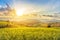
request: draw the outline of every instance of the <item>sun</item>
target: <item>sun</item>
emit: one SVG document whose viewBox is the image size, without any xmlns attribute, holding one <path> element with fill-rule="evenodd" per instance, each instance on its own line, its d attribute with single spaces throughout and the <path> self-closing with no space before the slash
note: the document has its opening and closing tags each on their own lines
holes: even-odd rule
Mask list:
<svg viewBox="0 0 60 40">
<path fill-rule="evenodd" d="M 26 9 L 24 8 L 20 8 L 22 9 L 16 9 L 16 15 L 18 16 L 22 16 L 24 13 Z"/>
</svg>

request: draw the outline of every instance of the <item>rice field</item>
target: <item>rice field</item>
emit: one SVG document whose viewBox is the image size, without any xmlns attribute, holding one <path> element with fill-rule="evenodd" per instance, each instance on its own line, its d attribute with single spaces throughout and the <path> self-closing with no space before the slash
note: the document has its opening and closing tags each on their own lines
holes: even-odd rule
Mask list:
<svg viewBox="0 0 60 40">
<path fill-rule="evenodd" d="M 0 40 L 60 40 L 60 28 L 52 28 L 54 27 L 50 28 L 48 28 L 44 27 L 46 28 L 38 27 L 27 27 L 16 25 L 16 23 L 7 22 L 1 21 L 0 22 Z"/>
<path fill-rule="evenodd" d="M 21 27 L 23 28 L 0 28 L 0 40 L 60 40 L 60 28 L 35 28 L 23 27 L 25 28 Z"/>
</svg>

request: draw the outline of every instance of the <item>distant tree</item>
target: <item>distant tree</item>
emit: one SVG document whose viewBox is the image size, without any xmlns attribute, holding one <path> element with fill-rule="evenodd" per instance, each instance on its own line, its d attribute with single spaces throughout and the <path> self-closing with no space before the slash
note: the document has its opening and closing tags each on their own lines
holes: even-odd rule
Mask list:
<svg viewBox="0 0 60 40">
<path fill-rule="evenodd" d="M 48 23 L 48 26 L 46 27 L 50 28 L 52 24 L 53 23 Z"/>
<path fill-rule="evenodd" d="M 52 23 L 48 23 L 47 27 L 49 28 L 53 26 L 51 25 L 55 24 L 51 22 Z"/>
</svg>

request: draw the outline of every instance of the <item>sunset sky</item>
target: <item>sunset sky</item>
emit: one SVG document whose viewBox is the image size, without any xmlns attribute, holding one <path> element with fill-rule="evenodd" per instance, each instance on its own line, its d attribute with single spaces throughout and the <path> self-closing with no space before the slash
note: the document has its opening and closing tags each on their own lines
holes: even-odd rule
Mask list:
<svg viewBox="0 0 60 40">
<path fill-rule="evenodd" d="M 4 3 L 8 3 L 10 6 L 15 8 L 16 10 L 25 9 L 25 12 L 45 12 L 50 14 L 55 13 L 56 13 L 60 12 L 60 0 L 0 0 L 0 9 L 2 7 L 6 7 L 6 4 Z"/>
</svg>

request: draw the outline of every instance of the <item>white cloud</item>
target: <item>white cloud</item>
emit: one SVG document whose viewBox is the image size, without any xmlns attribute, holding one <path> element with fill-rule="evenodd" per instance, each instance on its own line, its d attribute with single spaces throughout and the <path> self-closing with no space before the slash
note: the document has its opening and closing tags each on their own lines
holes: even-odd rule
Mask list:
<svg viewBox="0 0 60 40">
<path fill-rule="evenodd" d="M 20 9 L 18 8 L 25 7 L 28 9 L 28 12 L 46 12 L 46 14 L 51 13 L 51 14 L 55 12 L 59 12 L 58 11 L 58 9 L 56 9 L 60 7 L 60 1 L 56 0 L 58 1 L 54 0 L 52 0 L 47 3 L 43 5 L 37 4 L 39 5 L 27 4 L 21 3 L 23 4 L 19 3 L 15 3 L 14 7 Z M 57 10 L 57 11 L 56 11 L 56 10 Z"/>
<path fill-rule="evenodd" d="M 2 7 L 0 4 L 0 9 Z"/>
</svg>

